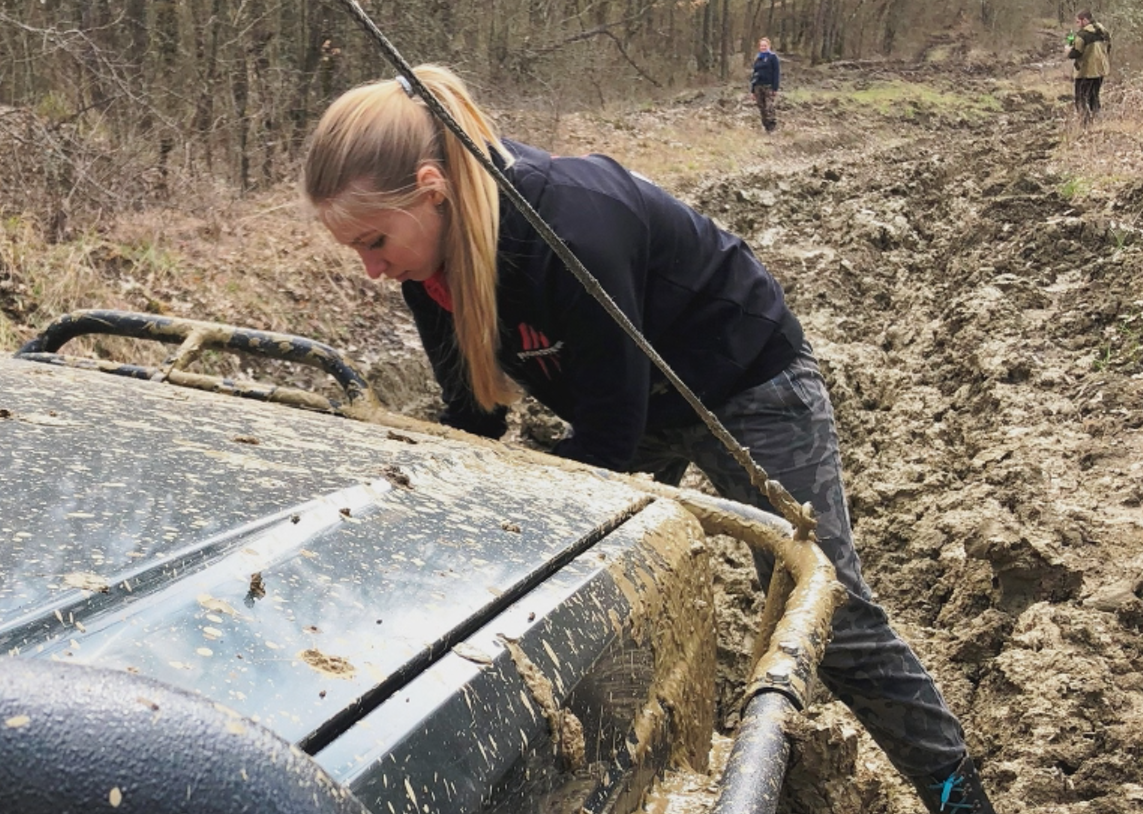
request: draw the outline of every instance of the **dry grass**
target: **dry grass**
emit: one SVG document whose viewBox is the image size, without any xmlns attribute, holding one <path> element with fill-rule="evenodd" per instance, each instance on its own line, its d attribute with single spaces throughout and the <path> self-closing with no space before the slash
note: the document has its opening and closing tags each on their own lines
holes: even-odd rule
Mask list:
<svg viewBox="0 0 1143 814">
<path fill-rule="evenodd" d="M 601 152 L 668 187 L 675 187 L 698 176 L 718 172 L 772 154 L 775 142 L 764 137 L 760 131 L 757 108 L 745 91 L 720 86 L 681 94 L 671 103 L 611 105 L 607 110 L 570 113 L 558 117 L 503 111 L 498 117 L 501 130 L 505 136 L 534 144 L 558 154 L 573 155 Z"/>
<path fill-rule="evenodd" d="M 17 325 L 16 325 L 4 314 L 0 312 L 0 350 L 14 350 L 22 344 L 23 339 Z"/>
<path fill-rule="evenodd" d="M 1011 85 L 1022 90 L 1039 92 L 1053 103 L 1063 139 L 1051 165 L 1066 181 L 1079 200 L 1089 194 L 1106 195 L 1143 178 L 1143 73 L 1118 71 L 1106 80 L 1101 94 L 1102 110 L 1100 118 L 1086 129 L 1080 126 L 1072 104 L 1072 74 L 1068 62 L 1054 61 L 1034 65 L 1019 72 L 1011 78 Z"/>
<path fill-rule="evenodd" d="M 47 242 L 32 220 L 13 217 L 0 224 L 0 351 L 12 351 L 59 314 L 82 308 L 112 308 L 174 315 L 305 335 L 353 351 L 352 341 L 387 313 L 385 292 L 363 277 L 351 252 L 340 248 L 298 212 L 293 187 L 285 187 L 243 200 L 216 189 L 202 193 L 183 209 L 165 208 L 123 215 L 100 232 L 85 232 L 57 245 Z M 770 139 L 761 134 L 754 105 L 738 85 L 691 91 L 669 103 L 551 117 L 504 111 L 500 117 L 503 131 L 561 153 L 604 152 L 679 192 L 695 180 L 798 154 L 812 157 L 815 140 L 830 139 L 866 143 L 873 125 L 887 138 L 907 138 L 898 123 L 905 110 L 924 108 L 939 115 L 959 115 L 965 98 L 914 83 L 874 82 L 854 90 L 844 78 L 815 89 L 809 84 L 786 99 L 785 125 Z M 1037 92 L 1050 101 L 1064 135 L 1054 163 L 1066 194 L 1079 202 L 1090 196 L 1103 196 L 1143 179 L 1143 78 L 1120 79 L 1106 87 L 1103 119 L 1087 131 L 1077 128 L 1067 100 L 1071 82 L 1056 64 L 1034 67 L 1000 80 L 983 83 L 970 99 L 972 116 L 997 115 L 1006 95 Z M 1123 211 L 1124 224 L 1137 230 L 1143 218 L 1137 207 Z M 112 343 L 90 343 L 86 350 L 103 355 L 117 350 Z M 882 112 L 853 124 L 856 108 Z"/>
<path fill-rule="evenodd" d="M 31 221 L 10 217 L 0 235 L 0 351 L 13 351 L 59 315 L 80 309 L 109 308 L 189 318 L 299 334 L 344 347 L 349 333 L 346 326 L 366 316 L 350 312 L 382 301 L 359 272 L 352 257 L 298 215 L 290 188 L 246 201 L 222 200 L 206 217 L 165 208 L 121 217 L 105 231 L 84 233 L 59 244 L 48 243 Z M 69 343 L 64 352 L 157 364 L 169 350 L 156 344 L 104 338 L 81 338 Z M 245 364 L 238 359 L 207 365 L 208 372 L 234 375 Z"/>
<path fill-rule="evenodd" d="M 1103 110 L 1099 119 L 1086 129 L 1079 126 L 1074 115 L 1069 115 L 1059 158 L 1060 171 L 1072 178 L 1081 179 L 1092 194 L 1111 194 L 1123 187 L 1143 180 L 1143 78 L 1138 78 L 1130 85 L 1109 86 L 1102 96 Z M 1141 212 L 1135 211 L 1135 217 L 1139 220 Z"/>
</svg>

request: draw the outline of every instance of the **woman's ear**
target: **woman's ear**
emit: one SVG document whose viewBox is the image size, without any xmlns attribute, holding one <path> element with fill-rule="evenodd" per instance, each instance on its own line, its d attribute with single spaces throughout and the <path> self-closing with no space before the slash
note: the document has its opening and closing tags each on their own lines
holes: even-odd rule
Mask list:
<svg viewBox="0 0 1143 814">
<path fill-rule="evenodd" d="M 447 182 L 437 164 L 425 163 L 418 168 L 416 176 L 418 189 L 428 193 L 433 205 L 440 205 L 446 198 Z"/>
</svg>

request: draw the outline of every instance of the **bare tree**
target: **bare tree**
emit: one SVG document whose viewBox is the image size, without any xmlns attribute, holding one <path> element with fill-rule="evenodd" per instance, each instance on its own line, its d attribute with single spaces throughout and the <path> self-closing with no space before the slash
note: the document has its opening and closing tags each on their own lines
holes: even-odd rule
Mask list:
<svg viewBox="0 0 1143 814">
<path fill-rule="evenodd" d="M 36 111 L 47 131 L 67 126 L 66 140 L 44 139 L 61 222 L 89 197 L 91 211 L 171 193 L 176 173 L 222 177 L 244 191 L 289 177 L 315 117 L 338 93 L 362 81 L 392 74 L 372 45 L 335 3 L 321 0 L 0 0 L 0 104 Z M 779 51 L 815 62 L 862 57 L 872 50 L 898 57 L 918 52 L 929 34 L 964 24 L 1012 38 L 1024 22 L 1047 18 L 1067 22 L 1075 10 L 1057 0 L 832 0 L 562 0 L 376 0 L 368 6 L 377 23 L 412 62 L 441 61 L 452 65 L 478 86 L 482 95 L 532 102 L 540 92 L 551 109 L 605 101 L 716 75 L 730 81 L 737 47 L 748 62 L 757 36 L 768 35 Z M 1098 10 L 1125 43 L 1143 30 L 1143 11 L 1137 0 L 1105 0 Z M 106 195 L 91 157 L 101 151 L 130 194 Z"/>
</svg>

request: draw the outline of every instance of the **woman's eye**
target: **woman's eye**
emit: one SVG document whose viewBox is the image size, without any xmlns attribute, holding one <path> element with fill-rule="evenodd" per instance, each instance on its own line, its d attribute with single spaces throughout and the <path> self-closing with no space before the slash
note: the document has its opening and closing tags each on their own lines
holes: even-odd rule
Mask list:
<svg viewBox="0 0 1143 814">
<path fill-rule="evenodd" d="M 379 235 L 374 241 L 369 244 L 368 248 L 372 250 L 380 249 L 384 245 L 385 241 L 385 235 Z"/>
</svg>

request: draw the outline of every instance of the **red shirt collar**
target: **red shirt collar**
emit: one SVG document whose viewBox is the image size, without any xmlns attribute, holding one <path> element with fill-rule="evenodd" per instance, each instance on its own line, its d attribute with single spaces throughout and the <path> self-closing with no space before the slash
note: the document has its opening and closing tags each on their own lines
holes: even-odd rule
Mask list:
<svg viewBox="0 0 1143 814">
<path fill-rule="evenodd" d="M 450 290 L 442 269 L 437 270 L 433 275 L 422 283 L 430 297 L 442 308 L 451 313 L 454 309 Z"/>
</svg>

